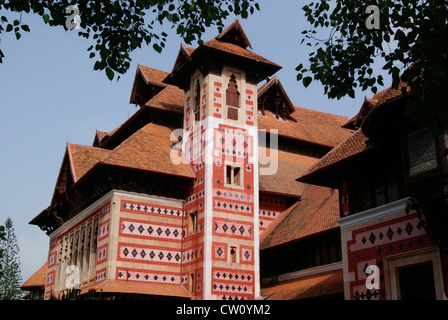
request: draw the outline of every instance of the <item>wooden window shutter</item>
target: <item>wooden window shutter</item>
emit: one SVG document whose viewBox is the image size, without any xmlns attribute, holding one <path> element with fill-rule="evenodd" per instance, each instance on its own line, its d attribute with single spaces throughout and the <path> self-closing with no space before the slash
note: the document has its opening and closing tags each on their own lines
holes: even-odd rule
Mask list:
<svg viewBox="0 0 448 320">
<path fill-rule="evenodd" d="M 229 81 L 228 87 L 226 91 L 226 103 L 229 107 L 230 106 L 238 108 L 240 107 L 239 102 L 239 94 L 235 76 L 232 74 Z"/>
</svg>

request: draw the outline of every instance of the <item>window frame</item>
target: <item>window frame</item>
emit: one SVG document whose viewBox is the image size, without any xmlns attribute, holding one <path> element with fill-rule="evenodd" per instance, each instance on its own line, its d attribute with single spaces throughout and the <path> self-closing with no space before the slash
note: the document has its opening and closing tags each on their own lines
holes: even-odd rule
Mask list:
<svg viewBox="0 0 448 320">
<path fill-rule="evenodd" d="M 384 257 L 384 269 L 386 289 L 386 296 L 388 300 L 400 300 L 401 298 L 399 275 L 399 269 L 405 267 L 409 267 L 423 263 L 432 262 L 436 297 L 437 300 L 444 300 L 445 294 L 442 267 L 442 262 L 440 256 L 440 252 L 438 247 L 430 247 L 425 249 L 421 249 L 417 251 L 413 251 L 401 254 Z"/>
<path fill-rule="evenodd" d="M 235 188 L 239 189 L 243 189 L 244 187 L 243 179 L 244 175 L 243 166 L 242 164 L 227 162 L 225 162 L 224 169 L 224 183 L 225 187 Z M 234 182 L 235 176 L 235 169 L 239 169 L 239 184 L 235 184 Z M 228 167 L 232 168 L 231 169 L 230 183 L 228 183 Z"/>
</svg>

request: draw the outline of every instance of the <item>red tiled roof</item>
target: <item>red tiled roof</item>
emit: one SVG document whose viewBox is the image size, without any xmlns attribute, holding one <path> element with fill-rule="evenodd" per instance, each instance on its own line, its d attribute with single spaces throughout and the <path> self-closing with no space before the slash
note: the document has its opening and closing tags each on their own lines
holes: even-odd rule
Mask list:
<svg viewBox="0 0 448 320">
<path fill-rule="evenodd" d="M 93 290 L 97 292 L 112 293 L 121 293 L 142 294 L 160 296 L 168 296 L 182 298 L 190 298 L 191 296 L 185 288 L 181 285 L 163 284 L 143 283 L 122 281 L 106 280 L 106 281 L 87 286 L 81 288 L 81 294 L 86 294 L 89 290 Z"/>
<path fill-rule="evenodd" d="M 298 179 L 300 181 L 306 181 L 311 176 L 326 169 L 331 166 L 343 160 L 347 159 L 370 148 L 366 145 L 367 137 L 362 133 L 361 129 L 359 129 L 351 134 L 352 135 L 342 142 L 336 147 L 329 152 L 318 162 L 313 166 Z"/>
<path fill-rule="evenodd" d="M 172 163 L 170 156 L 171 150 L 171 146 L 170 136 L 173 129 L 152 123 L 149 123 L 128 138 L 113 150 L 104 158 L 100 161 L 102 164 L 111 165 L 146 171 L 156 172 L 185 177 L 192 178 L 194 177 L 188 166 L 182 163 L 177 165 Z"/>
<path fill-rule="evenodd" d="M 28 290 L 35 287 L 44 287 L 45 285 L 46 279 L 47 265 L 46 263 L 40 267 L 34 274 L 23 283 L 20 287 L 23 290 Z"/>
<path fill-rule="evenodd" d="M 277 246 L 336 228 L 338 227 L 336 221 L 339 217 L 339 207 L 338 190 L 309 184 L 302 197 L 304 198 L 280 214 L 274 222 L 269 225 L 260 238 L 260 250 Z"/>
<path fill-rule="evenodd" d="M 183 114 L 184 108 L 184 91 L 177 87 L 172 85 L 169 85 L 145 104 L 145 107 L 153 108 L 175 113 Z"/>
<path fill-rule="evenodd" d="M 259 188 L 261 192 L 266 192 L 291 195 L 299 197 L 305 188 L 305 184 L 300 182 L 296 181 L 296 177 L 304 172 L 318 160 L 318 159 L 302 155 L 282 151 L 278 151 L 278 163 L 277 172 L 273 175 L 259 175 Z M 266 154 L 266 148 L 262 147 L 259 147 L 259 154 Z M 260 168 L 269 166 L 271 164 L 265 164 L 259 163 Z"/>
<path fill-rule="evenodd" d="M 275 114 L 270 111 L 265 111 L 265 116 L 258 114 L 258 128 L 267 130 L 271 129 L 277 129 L 279 135 L 328 147 L 334 147 L 349 136 L 351 131 L 341 127 L 347 121 L 347 117 L 325 113 L 301 107 L 295 106 L 295 111 L 289 116 L 295 120 L 287 119 L 285 120 L 276 118 Z"/>
<path fill-rule="evenodd" d="M 72 171 L 73 178 L 75 183 L 99 161 L 109 154 L 111 152 L 110 150 L 94 147 L 67 143 L 67 149 L 69 157 L 70 164 Z"/>
<path fill-rule="evenodd" d="M 370 100 L 375 104 L 373 105 L 377 106 L 381 105 L 393 99 L 403 96 L 402 89 L 403 88 L 407 86 L 407 84 L 401 80 L 400 81 L 397 89 L 390 87 L 387 88 L 373 95 L 371 99 Z M 409 89 L 407 88 L 406 92 L 409 92 Z"/>
<path fill-rule="evenodd" d="M 203 46 L 227 53 L 229 53 L 246 59 L 267 65 L 271 66 L 278 70 L 281 69 L 281 66 L 253 52 L 240 46 L 230 43 L 214 39 L 203 42 Z"/>
<path fill-rule="evenodd" d="M 146 83 L 160 86 L 164 87 L 167 85 L 161 81 L 170 73 L 161 70 L 149 67 L 142 65 L 139 64 L 137 67 L 140 72 L 143 76 L 144 79 Z"/>
<path fill-rule="evenodd" d="M 344 294 L 343 281 L 343 274 L 342 270 L 336 270 L 331 272 L 308 276 L 308 277 L 299 278 L 279 283 L 272 286 L 261 288 L 260 292 L 262 296 L 268 297 L 267 300 L 294 300 L 315 298 L 335 294 Z"/>
</svg>

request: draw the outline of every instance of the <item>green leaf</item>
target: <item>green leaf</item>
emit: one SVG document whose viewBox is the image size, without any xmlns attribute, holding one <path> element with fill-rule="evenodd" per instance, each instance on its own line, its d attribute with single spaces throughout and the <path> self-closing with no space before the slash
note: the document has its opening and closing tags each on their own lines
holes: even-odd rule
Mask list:
<svg viewBox="0 0 448 320">
<path fill-rule="evenodd" d="M 97 70 L 101 69 L 101 63 L 98 61 L 96 61 L 94 65 L 94 68 L 92 69 Z"/>
<path fill-rule="evenodd" d="M 30 32 L 30 29 L 28 25 L 23 25 L 21 26 L 22 30 L 24 30 L 26 32 Z"/>
<path fill-rule="evenodd" d="M 303 81 L 303 85 L 305 86 L 306 89 L 312 81 L 312 79 L 309 75 L 308 77 L 303 78 L 302 83 Z"/>
<path fill-rule="evenodd" d="M 6 27 L 6 32 L 11 32 L 13 30 L 13 26 L 10 24 L 9 23 Z"/>
<path fill-rule="evenodd" d="M 44 21 L 45 25 L 46 24 L 49 22 L 49 15 L 48 14 L 44 14 L 42 17 Z"/>
<path fill-rule="evenodd" d="M 156 43 L 154 44 L 153 45 L 154 50 L 158 52 L 159 53 L 163 52 L 162 51 L 162 47 L 161 47 Z"/>
<path fill-rule="evenodd" d="M 108 67 L 106 69 L 106 74 L 109 79 L 109 80 L 113 80 L 114 76 L 114 72 Z"/>
</svg>

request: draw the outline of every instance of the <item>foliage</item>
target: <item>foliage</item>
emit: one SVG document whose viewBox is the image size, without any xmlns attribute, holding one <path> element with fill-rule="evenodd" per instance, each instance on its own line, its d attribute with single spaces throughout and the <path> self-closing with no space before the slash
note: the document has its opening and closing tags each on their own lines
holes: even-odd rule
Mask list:
<svg viewBox="0 0 448 320">
<path fill-rule="evenodd" d="M 12 222 L 12 220 L 8 217 L 5 222 L 4 231 L 4 237 L 0 241 L 0 249 L 3 253 L 0 259 L 0 299 L 7 300 L 16 299 L 20 299 L 22 293 L 20 287 L 22 281 L 21 274 L 19 254 L 19 249 Z"/>
<path fill-rule="evenodd" d="M 305 67 L 301 64 L 297 67 L 298 77 L 306 88 L 314 80 L 320 81 L 324 87 L 324 92 L 329 98 L 354 97 L 356 88 L 360 88 L 364 91 L 370 88 L 375 94 L 379 86 L 384 86 L 384 78 L 375 72 L 374 64 L 381 61 L 384 69 L 391 77 L 393 87 L 397 89 L 400 79 L 405 82 L 413 94 L 407 109 L 411 119 L 429 123 L 432 129 L 440 131 L 448 127 L 448 112 L 445 106 L 448 96 L 447 84 L 448 56 L 448 3 L 444 0 L 419 0 L 413 1 L 401 0 L 341 0 L 334 2 L 323 0 L 317 0 L 301 8 L 311 28 L 302 32 L 303 36 L 302 42 L 314 49 L 309 56 L 309 66 Z M 379 10 L 379 29 L 368 28 L 366 21 L 372 14 L 366 10 L 369 5 L 376 5 Z M 322 32 L 327 35 L 321 38 Z"/>
<path fill-rule="evenodd" d="M 7 239 L 6 238 L 5 227 L 1 225 L 0 226 L 0 242 L 1 242 Z M 0 279 L 3 273 L 3 268 L 1 263 L 4 255 L 4 251 L 2 247 L 0 245 Z"/>
<path fill-rule="evenodd" d="M 216 26 L 222 31 L 224 21 L 231 13 L 245 18 L 260 7 L 252 0 L 219 0 L 215 1 L 199 0 L 125 0 L 121 1 L 77 0 L 76 4 L 80 14 L 80 28 L 77 35 L 86 38 L 95 40 L 96 44 L 88 48 L 90 58 L 96 58 L 94 65 L 94 70 L 103 70 L 111 81 L 116 73 L 123 74 L 129 69 L 131 60 L 130 53 L 143 45 L 152 45 L 153 49 L 161 54 L 167 39 L 167 33 L 156 27 L 157 23 L 161 25 L 166 23 L 176 30 L 177 34 L 189 45 L 195 40 L 201 43 L 201 34 L 205 32 L 205 27 Z M 28 13 L 32 12 L 41 16 L 44 22 L 53 27 L 61 27 L 66 29 L 66 21 L 70 15 L 66 13 L 66 8 L 76 3 L 68 0 L 44 1 L 0 0 L 0 9 L 5 9 L 13 12 Z M 30 28 L 20 20 L 9 21 L 6 16 L 0 16 L 0 32 L 14 32 L 18 40 L 21 36 L 21 32 L 29 32 Z M 4 56 L 0 49 L 0 64 Z"/>
</svg>

